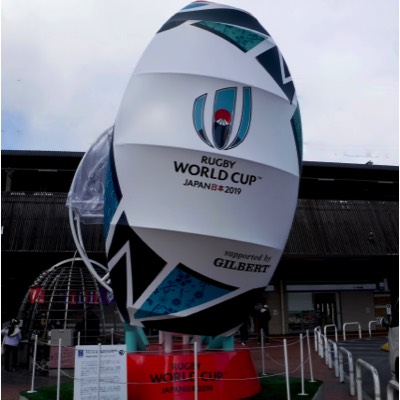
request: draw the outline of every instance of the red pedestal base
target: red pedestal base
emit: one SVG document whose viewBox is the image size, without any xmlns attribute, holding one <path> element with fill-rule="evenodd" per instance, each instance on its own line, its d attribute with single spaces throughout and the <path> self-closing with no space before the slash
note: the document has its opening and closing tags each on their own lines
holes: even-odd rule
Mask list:
<svg viewBox="0 0 400 400">
<path fill-rule="evenodd" d="M 128 400 L 155 400 L 159 399 L 168 400 L 190 400 L 194 399 L 195 383 L 195 365 L 193 352 L 183 351 L 168 353 L 131 353 L 127 355 L 128 393 Z M 261 388 L 249 351 L 244 348 L 232 351 L 206 351 L 198 353 L 197 360 L 197 383 L 199 400 L 236 400 L 248 398 L 258 393 Z"/>
</svg>

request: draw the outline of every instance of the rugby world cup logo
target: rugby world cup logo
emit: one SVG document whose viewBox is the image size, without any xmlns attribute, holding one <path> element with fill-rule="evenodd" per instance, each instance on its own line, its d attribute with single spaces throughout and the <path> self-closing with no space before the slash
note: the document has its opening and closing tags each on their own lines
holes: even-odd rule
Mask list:
<svg viewBox="0 0 400 400">
<path fill-rule="evenodd" d="M 212 133 L 210 138 L 205 129 L 204 117 L 204 113 L 207 96 L 207 93 L 200 96 L 194 101 L 193 110 L 193 123 L 199 137 L 204 142 L 211 147 L 221 150 L 228 150 L 237 146 L 243 142 L 247 135 L 250 126 L 251 116 L 251 87 L 243 87 L 242 98 L 242 109 L 240 123 L 236 134 L 232 136 L 232 129 L 236 111 L 237 93 L 238 88 L 234 87 L 228 87 L 216 91 L 214 98 L 212 120 Z"/>
</svg>

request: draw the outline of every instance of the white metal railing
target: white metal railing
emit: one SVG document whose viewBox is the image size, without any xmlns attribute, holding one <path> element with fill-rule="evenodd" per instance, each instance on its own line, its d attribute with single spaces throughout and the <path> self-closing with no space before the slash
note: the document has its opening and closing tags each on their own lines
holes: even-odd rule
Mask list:
<svg viewBox="0 0 400 400">
<path fill-rule="evenodd" d="M 381 325 L 380 321 L 376 320 L 372 320 L 370 322 L 369 320 L 368 326 L 369 336 L 370 340 L 372 336 L 372 324 L 377 324 Z"/>
<path fill-rule="evenodd" d="M 329 364 L 330 354 L 329 350 L 328 341 L 327 337 L 325 335 L 321 335 L 323 338 L 324 344 L 324 348 L 325 364 L 327 365 Z"/>
<path fill-rule="evenodd" d="M 321 330 L 320 326 L 318 326 L 314 328 L 314 347 L 316 352 L 318 352 L 319 347 L 319 335 L 321 331 Z"/>
<path fill-rule="evenodd" d="M 399 391 L 399 382 L 396 382 L 398 381 L 392 379 L 392 380 L 389 381 L 387 387 L 387 400 L 394 400 L 394 392 L 396 389 L 398 393 Z"/>
<path fill-rule="evenodd" d="M 338 353 L 338 348 L 337 343 L 329 339 L 328 338 L 329 352 L 329 368 L 331 368 L 333 367 L 332 362 L 332 351 L 333 353 L 333 360 L 335 368 L 335 376 L 338 377 L 339 377 L 339 372 Z"/>
<path fill-rule="evenodd" d="M 350 395 L 355 396 L 357 387 L 357 400 L 362 400 L 362 373 L 361 368 L 363 367 L 371 371 L 374 384 L 374 400 L 381 400 L 381 395 L 379 379 L 379 374 L 375 367 L 361 359 L 357 359 L 356 364 L 356 372 L 354 366 L 353 357 L 350 351 L 345 348 L 338 346 L 337 330 L 335 325 L 326 325 L 323 330 L 324 334 L 321 333 L 321 327 L 314 328 L 314 344 L 315 350 L 321 358 L 325 357 L 325 361 L 329 368 L 335 367 L 335 375 L 341 383 L 345 382 L 344 375 L 344 363 L 343 358 L 347 355 L 348 365 L 348 370 L 350 390 Z M 394 391 L 399 392 L 399 383 L 395 380 L 390 380 L 387 386 L 387 400 L 394 400 Z M 350 325 L 357 325 L 359 338 L 362 339 L 361 326 L 359 322 L 348 322 L 343 324 L 343 340 L 346 341 L 346 328 Z M 336 342 L 327 338 L 326 334 L 329 327 L 335 328 L 335 334 Z M 371 339 L 371 328 L 372 324 L 380 324 L 379 320 L 373 320 L 368 323 L 369 335 Z"/>
<path fill-rule="evenodd" d="M 318 330 L 314 330 L 315 334 L 315 350 L 321 358 L 325 358 L 325 363 L 330 367 L 328 368 L 333 368 L 333 362 L 335 365 L 335 376 L 337 377 L 339 376 L 338 353 L 337 343 L 334 341 L 328 338 Z M 331 357 L 333 352 L 333 358 Z"/>
<path fill-rule="evenodd" d="M 343 324 L 343 340 L 346 341 L 346 327 L 350 325 L 357 325 L 358 327 L 359 338 L 361 339 L 362 337 L 361 330 L 361 326 L 359 322 L 348 322 Z"/>
<path fill-rule="evenodd" d="M 347 355 L 349 371 L 349 375 L 350 393 L 353 397 L 355 394 L 355 386 L 354 371 L 354 367 L 353 358 L 351 352 L 346 349 L 342 347 L 339 347 L 339 380 L 342 384 L 345 380 L 344 379 L 343 357 L 343 353 Z"/>
<path fill-rule="evenodd" d="M 337 328 L 335 324 L 328 324 L 330 325 L 325 325 L 324 328 L 324 335 L 327 336 L 327 329 L 330 328 L 334 328 L 335 334 L 335 341 L 338 342 L 338 335 Z"/>
<path fill-rule="evenodd" d="M 309 363 L 310 377 L 310 382 L 315 382 L 313 374 L 312 358 L 311 356 L 310 343 L 309 330 L 306 331 L 307 335 L 307 340 L 308 358 Z"/>
<path fill-rule="evenodd" d="M 318 335 L 318 353 L 321 359 L 322 358 L 324 357 L 324 336 L 319 330 Z"/>
<path fill-rule="evenodd" d="M 370 364 L 364 360 L 359 358 L 356 362 L 356 371 L 357 393 L 357 399 L 362 400 L 362 375 L 361 366 L 371 371 L 373 379 L 374 385 L 374 400 L 381 400 L 381 394 L 380 387 L 379 376 L 378 372 L 375 367 Z"/>
</svg>

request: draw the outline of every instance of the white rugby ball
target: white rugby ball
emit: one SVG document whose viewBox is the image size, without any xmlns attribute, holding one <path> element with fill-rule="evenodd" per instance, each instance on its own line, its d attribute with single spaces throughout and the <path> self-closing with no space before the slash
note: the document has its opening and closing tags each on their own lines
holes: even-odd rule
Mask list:
<svg viewBox="0 0 400 400">
<path fill-rule="evenodd" d="M 240 325 L 258 297 L 269 283 L 285 247 L 296 208 L 300 175 L 302 146 L 300 112 L 293 82 L 286 64 L 270 34 L 260 24 L 257 19 L 245 11 L 224 5 L 200 1 L 192 3 L 173 16 L 161 27 L 140 58 L 128 85 L 115 122 L 105 189 L 104 227 L 107 240 L 107 255 L 114 295 L 123 319 L 130 324 L 179 333 L 199 335 L 229 335 Z"/>
</svg>

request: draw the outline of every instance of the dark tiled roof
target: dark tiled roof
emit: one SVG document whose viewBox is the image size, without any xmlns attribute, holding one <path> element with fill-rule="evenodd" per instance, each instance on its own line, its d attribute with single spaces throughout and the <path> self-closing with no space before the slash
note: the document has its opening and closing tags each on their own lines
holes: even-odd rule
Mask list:
<svg viewBox="0 0 400 400">
<path fill-rule="evenodd" d="M 392 201 L 299 199 L 295 216 L 284 255 L 304 257 L 334 257 L 338 256 L 355 257 L 398 255 L 398 247 L 399 217 L 398 202 Z M 2 251 L 51 252 L 72 252 L 76 249 L 71 233 L 65 194 L 25 193 L 11 193 L 2 193 Z M 81 225 L 86 249 L 89 252 L 104 252 L 104 240 L 101 225 Z"/>
<path fill-rule="evenodd" d="M 369 164 L 357 164 L 304 161 L 302 167 L 299 191 L 299 199 L 320 199 L 375 200 L 398 201 L 399 197 L 399 167 Z M 64 193 L 68 192 L 75 173 L 81 160 L 85 153 L 81 152 L 75 152 L 16 150 L 1 150 L 2 191 L 40 191 Z"/>
<path fill-rule="evenodd" d="M 27 157 L 25 156 L 34 157 L 51 157 L 56 158 L 63 157 L 61 158 L 68 157 L 75 157 L 82 158 L 85 153 L 83 152 L 58 151 L 54 151 L 32 150 L 1 150 L 2 157 L 8 156 L 11 157 Z"/>
<path fill-rule="evenodd" d="M 325 257 L 346 256 L 355 257 L 393 255 L 398 255 L 399 225 L 399 215 L 398 202 L 357 200 L 329 200 L 299 199 L 292 227 L 285 251 L 285 255 L 320 256 Z"/>
<path fill-rule="evenodd" d="M 71 232 L 65 194 L 39 193 L 34 194 L 16 193 L 2 193 L 2 208 L 1 212 L 3 229 L 2 242 L 2 251 L 52 252 L 69 252 L 77 250 Z M 85 239 L 85 244 L 87 252 L 96 251 L 103 251 L 103 240 L 102 227 L 98 225 L 82 225 L 82 233 Z"/>
<path fill-rule="evenodd" d="M 368 171 L 369 175 L 373 170 L 382 170 L 397 171 L 398 174 L 399 166 L 393 166 L 374 164 L 364 164 L 342 163 L 318 161 L 302 161 L 303 169 L 310 169 L 315 170 L 319 168 L 330 169 L 342 169 L 346 174 L 363 170 Z M 34 158 L 43 157 L 51 158 L 55 159 L 60 158 L 82 158 L 86 152 L 71 151 L 31 150 L 1 150 L 1 157 L 7 157 L 19 159 L 18 162 L 23 158 L 30 157 L 34 160 Z"/>
</svg>

